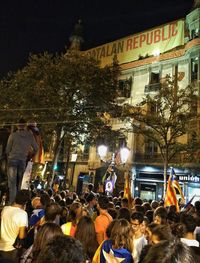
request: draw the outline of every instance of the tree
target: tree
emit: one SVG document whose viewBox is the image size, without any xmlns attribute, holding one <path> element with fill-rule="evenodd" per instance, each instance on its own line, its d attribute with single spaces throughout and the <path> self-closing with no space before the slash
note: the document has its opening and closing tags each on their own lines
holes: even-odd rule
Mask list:
<svg viewBox="0 0 200 263">
<path fill-rule="evenodd" d="M 167 177 L 167 170 L 169 162 L 176 154 L 187 148 L 187 145 L 179 140 L 181 136 L 187 133 L 189 120 L 198 114 L 192 109 L 197 98 L 196 90 L 193 86 L 189 86 L 184 89 L 179 89 L 177 85 L 177 81 L 176 77 L 172 78 L 167 75 L 164 81 L 160 85 L 160 89 L 155 93 L 149 93 L 144 97 L 140 103 L 135 106 L 125 105 L 124 110 L 124 117 L 131 117 L 130 122 L 131 120 L 134 132 L 141 134 L 145 137 L 148 137 L 152 141 L 156 143 L 159 149 L 163 160 L 164 168 L 164 196 L 165 196 Z"/>
<path fill-rule="evenodd" d="M 105 122 L 103 117 L 106 112 L 111 117 L 118 114 L 120 107 L 114 102 L 117 95 L 117 88 L 116 84 L 120 70 L 115 60 L 112 65 L 100 68 L 98 61 L 77 51 L 68 51 L 64 54 L 58 55 L 54 55 L 46 53 L 37 55 L 31 55 L 28 64 L 23 69 L 11 74 L 0 82 L 0 91 L 2 95 L 0 99 L 2 113 L 0 117 L 1 121 L 16 123 L 17 118 L 22 115 L 29 120 L 33 119 L 37 121 L 46 138 L 52 134 L 52 131 L 56 131 L 58 140 L 55 148 L 57 153 L 54 156 L 54 163 L 58 158 L 59 150 L 62 142 L 66 137 L 70 141 L 75 141 L 80 144 L 86 141 L 94 142 L 95 138 L 101 134 L 105 127 L 111 131 L 111 127 Z"/>
</svg>

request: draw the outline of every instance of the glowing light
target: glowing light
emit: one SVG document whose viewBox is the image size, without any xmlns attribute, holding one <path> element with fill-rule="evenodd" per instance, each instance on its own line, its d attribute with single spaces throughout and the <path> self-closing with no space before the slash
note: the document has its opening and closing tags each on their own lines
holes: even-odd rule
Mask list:
<svg viewBox="0 0 200 263">
<path fill-rule="evenodd" d="M 105 157 L 107 153 L 107 146 L 103 145 L 100 145 L 98 148 L 98 153 L 101 159 Z"/>
<path fill-rule="evenodd" d="M 128 159 L 130 151 L 128 148 L 124 147 L 125 148 L 121 148 L 120 151 L 121 162 L 123 163 L 127 163 L 126 162 Z"/>
</svg>

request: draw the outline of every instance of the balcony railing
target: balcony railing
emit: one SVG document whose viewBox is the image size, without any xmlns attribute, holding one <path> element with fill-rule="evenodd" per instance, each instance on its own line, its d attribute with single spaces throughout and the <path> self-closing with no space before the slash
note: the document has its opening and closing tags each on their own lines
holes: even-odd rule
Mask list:
<svg viewBox="0 0 200 263">
<path fill-rule="evenodd" d="M 152 154 L 148 153 L 150 154 L 135 153 L 133 157 L 133 161 L 139 163 L 139 162 L 146 163 L 162 163 L 163 161 L 161 154 L 155 154 L 157 153 Z M 186 157 L 184 153 L 179 153 L 181 154 L 178 154 L 171 159 L 170 162 L 175 163 L 182 163 L 186 161 Z"/>
<path fill-rule="evenodd" d="M 145 91 L 143 92 L 147 93 L 152 92 L 156 92 L 160 90 L 161 84 L 159 83 L 152 83 L 154 84 L 145 85 Z"/>
</svg>

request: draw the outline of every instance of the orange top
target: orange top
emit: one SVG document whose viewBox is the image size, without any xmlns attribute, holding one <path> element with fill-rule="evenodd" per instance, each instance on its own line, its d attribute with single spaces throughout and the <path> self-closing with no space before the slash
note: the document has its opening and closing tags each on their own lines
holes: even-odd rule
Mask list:
<svg viewBox="0 0 200 263">
<path fill-rule="evenodd" d="M 102 213 L 96 218 L 94 224 L 95 222 L 95 230 L 98 236 L 99 233 L 103 238 L 103 240 L 102 241 L 106 239 L 107 239 L 106 230 L 108 226 L 112 221 L 113 220 L 109 213 L 105 212 Z M 98 242 L 100 243 L 99 239 Z"/>
</svg>

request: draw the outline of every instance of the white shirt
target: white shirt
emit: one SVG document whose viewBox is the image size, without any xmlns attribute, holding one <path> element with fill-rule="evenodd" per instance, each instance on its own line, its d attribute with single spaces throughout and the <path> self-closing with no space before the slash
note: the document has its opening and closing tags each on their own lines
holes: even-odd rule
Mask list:
<svg viewBox="0 0 200 263">
<path fill-rule="evenodd" d="M 141 252 L 144 246 L 147 245 L 148 242 L 147 241 L 145 237 L 143 236 L 145 235 L 141 236 L 140 238 L 136 239 L 134 238 L 133 242 L 134 246 L 133 247 L 133 251 L 132 255 L 134 260 L 134 263 L 137 263 L 139 260 Z"/>
<path fill-rule="evenodd" d="M 15 249 L 13 245 L 19 233 L 19 228 L 22 227 L 28 227 L 28 216 L 26 212 L 22 209 L 18 207 L 9 206 L 5 206 L 2 211 L 1 216 L 1 230 L 0 249 L 2 251 L 10 251 Z"/>
<path fill-rule="evenodd" d="M 199 242 L 197 240 L 193 239 L 193 240 L 185 238 L 181 238 L 180 240 L 182 240 L 180 241 L 189 246 L 192 246 L 199 247 Z"/>
</svg>

